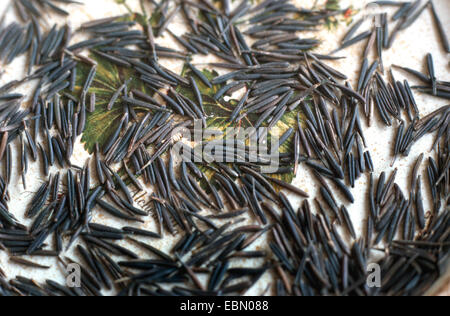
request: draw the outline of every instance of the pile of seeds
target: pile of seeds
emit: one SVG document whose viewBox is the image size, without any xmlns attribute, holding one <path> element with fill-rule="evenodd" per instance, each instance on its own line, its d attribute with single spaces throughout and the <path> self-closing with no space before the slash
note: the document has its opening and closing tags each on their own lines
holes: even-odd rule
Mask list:
<svg viewBox="0 0 450 316">
<path fill-rule="evenodd" d="M 0 275 L 0 295 L 72 296 L 101 295 L 108 291 L 120 295 L 244 295 L 269 271 L 275 280 L 264 293 L 283 295 L 422 295 L 445 273 L 450 245 L 449 105 L 425 116 L 420 113 L 413 93 L 418 90 L 448 100 L 450 83 L 437 79 L 432 56 L 426 56 L 427 74 L 404 67 L 394 67 L 413 74 L 423 83 L 420 87 L 396 80 L 391 70 L 386 81 L 382 51 L 392 46 L 395 38 L 413 24 L 428 7 L 432 10 L 444 48 L 448 51 L 447 38 L 432 2 L 377 1 L 378 6 L 399 6 L 393 20 L 399 22 L 390 33 L 387 13 L 380 13 L 372 30 L 355 35 L 364 21 L 355 22 L 337 50 L 330 55 L 316 53 L 321 42 L 298 34 L 315 30 L 351 10 L 336 8 L 330 0 L 325 8 L 303 9 L 286 0 L 240 1 L 180 0 L 142 1 L 143 12 L 138 23 L 131 14 L 87 22 L 75 31 L 66 26 L 43 27 L 44 14 L 69 14 L 56 4 L 69 1 L 13 0 L 12 5 L 20 19 L 8 25 L 0 24 L 0 60 L 5 64 L 26 53 L 26 78 L 0 86 L 0 248 L 8 253 L 12 263 L 37 269 L 48 269 L 33 258 L 56 257 L 63 270 L 72 263 L 81 266 L 81 287 L 71 287 L 48 279 L 43 285 L 25 277 Z M 221 125 L 263 127 L 270 133 L 283 121 L 290 127 L 282 133 L 279 143 L 268 143 L 279 155 L 279 169 L 266 173 L 271 157 L 253 152 L 248 143 L 230 142 L 223 138 L 205 139 L 196 147 L 241 148 L 232 154 L 233 164 L 198 157 L 196 149 L 184 144 L 186 159 L 176 166 L 172 150 L 178 129 L 192 129 L 197 120 L 207 129 L 220 107 L 228 114 Z M 365 137 L 362 119 L 374 120 L 374 106 L 387 128 L 398 128 L 392 160 L 409 154 L 413 145 L 428 133 L 437 135 L 427 162 L 426 180 L 419 172 L 425 158 L 424 153 L 413 167 L 409 192 L 404 192 L 396 182 L 397 169 L 391 174 L 376 175 L 373 161 Z M 15 218 L 9 191 L 13 167 L 17 169 L 25 190 L 29 160 L 41 162 L 43 182 L 24 214 L 32 223 L 27 227 Z M 363 40 L 367 40 L 357 89 L 352 88 L 346 75 L 328 65 L 335 53 Z M 321 194 L 312 198 L 285 177 L 304 169 L 313 172 Z M 95 143 L 86 146 L 92 156 L 82 168 L 71 163 L 77 139 L 87 133 L 98 133 Z M 129 75 L 118 87 L 98 89 L 99 68 L 107 64 Z M 357 233 L 347 207 L 358 200 L 369 200 L 365 231 Z M 382 287 L 370 288 L 366 283 L 374 252 L 381 255 Z M 219 61 L 207 66 L 227 70 L 224 75 L 201 70 L 190 61 L 194 55 L 215 56 Z M 115 117 L 103 130 L 88 131 L 88 119 L 98 113 Z M 179 240 L 168 253 L 160 250 L 151 243 L 169 233 Z M 159 63 L 165 58 L 187 61 L 182 75 L 177 74 Z M 352 192 L 358 178 L 370 177 L 368 195 L 355 197 Z M 100 213 L 125 225 L 120 228 L 101 225 L 91 219 Z M 179 37 L 171 29 L 173 19 L 180 16 L 186 21 L 188 31 Z M 177 50 L 159 45 L 157 40 L 168 33 L 183 49 Z M 32 81 L 38 85 L 28 97 L 15 92 L 19 86 Z M 425 184 L 432 194 L 432 211 L 427 215 L 424 208 Z M 159 232 L 142 230 L 139 224 L 150 220 L 152 214 Z M 135 204 L 137 195 L 150 200 L 150 212 Z M 296 211 L 286 194 L 294 194 L 303 200 Z M 267 238 L 269 246 L 262 250 L 251 247 L 262 238 Z M 250 268 L 239 263 L 249 258 L 259 262 Z M 370 64 L 369 53 L 376 48 L 378 58 Z M 73 35 L 83 34 L 87 39 L 74 43 Z M 75 258 L 66 257 L 65 251 L 75 248 Z M 238 101 L 230 99 L 239 91 L 242 96 Z M 265 133 L 257 133 L 256 140 L 264 140 Z M 337 196 L 344 196 L 345 203 L 339 203 Z M 145 255 L 138 255 L 132 249 L 140 249 Z M 61 170 L 51 175 L 51 167 Z"/>
</svg>

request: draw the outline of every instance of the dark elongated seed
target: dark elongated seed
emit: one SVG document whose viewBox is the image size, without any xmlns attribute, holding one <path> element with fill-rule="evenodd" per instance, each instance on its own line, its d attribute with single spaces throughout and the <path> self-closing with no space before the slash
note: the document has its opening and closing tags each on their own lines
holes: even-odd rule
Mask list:
<svg viewBox="0 0 450 316">
<path fill-rule="evenodd" d="M 437 12 L 433 1 L 430 1 L 431 8 L 435 23 L 440 35 L 441 43 L 444 49 L 447 53 L 450 53 L 450 46 L 448 40 L 448 38 L 442 23 Z"/>
</svg>

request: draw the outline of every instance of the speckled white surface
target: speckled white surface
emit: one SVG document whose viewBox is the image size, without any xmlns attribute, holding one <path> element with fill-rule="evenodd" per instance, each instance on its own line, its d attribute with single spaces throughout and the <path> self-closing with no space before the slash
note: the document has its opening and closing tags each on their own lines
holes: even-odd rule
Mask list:
<svg viewBox="0 0 450 316">
<path fill-rule="evenodd" d="M 420 19 L 412 27 L 400 34 L 392 49 L 383 52 L 386 69 L 392 64 L 398 64 L 416 69 L 425 69 L 425 55 L 429 52 L 433 53 L 438 79 L 450 81 L 449 64 L 449 56 L 445 54 L 438 42 L 439 38 L 430 13 L 427 9 Z M 385 171 L 389 173 L 395 168 L 399 169 L 398 183 L 405 191 L 409 191 L 407 181 L 412 164 L 423 151 L 427 156 L 433 139 L 429 135 L 414 146 L 409 158 L 400 158 L 392 169 L 390 156 L 395 129 L 385 127 L 375 118 L 371 127 L 367 127 L 365 133 L 376 169 L 375 175 Z M 50 27 L 55 22 L 61 23 L 68 22 L 74 28 L 87 21 L 127 13 L 126 7 L 117 4 L 112 0 L 85 1 L 85 6 L 70 5 L 70 21 L 64 21 L 53 17 L 48 19 Z M 27 178 L 27 191 L 23 190 L 21 179 L 15 173 L 11 186 L 11 197 L 10 210 L 21 220 L 27 205 L 42 181 L 39 177 L 40 163 L 32 163 Z M 0 251 L 0 267 L 10 276 L 20 275 L 32 278 L 40 282 L 50 278 L 63 281 L 63 275 L 55 259 L 41 259 L 42 263 L 54 267 L 48 271 L 36 270 L 9 264 L 7 255 Z M 364 44 L 360 44 L 339 53 L 348 58 L 329 63 L 353 79 L 353 84 L 361 66 L 361 54 Z M 364 175 L 358 182 L 353 192 L 357 200 L 355 204 L 348 207 L 357 230 L 361 232 L 366 210 L 367 179 Z M 348 28 L 342 26 L 337 30 L 329 31 L 325 30 L 314 34 L 324 42 L 317 52 L 326 53 L 334 49 Z M 5 68 L 0 64 L 0 70 L 6 71 L 0 79 L 0 86 L 10 80 L 23 77 L 23 57 Z M 443 100 L 416 93 L 417 102 L 422 113 L 427 114 L 446 104 Z M 311 175 L 302 168 L 293 183 L 315 197 L 317 189 Z M 450 0 L 434 0 L 447 31 L 450 35 Z M 252 289 L 248 294 L 260 295 L 271 282 L 271 274 L 266 274 Z M 72 162 L 81 166 L 88 156 L 83 150 L 78 142 Z M 177 34 L 183 34 L 185 29 L 184 21 L 177 17 L 169 28 Z M 151 244 L 162 249 L 169 249 L 177 239 L 167 236 L 161 241 Z M 115 221 L 98 213 L 93 219 L 97 222 L 118 226 Z M 361 9 L 368 1 L 346 0 L 342 2 L 343 7 L 353 4 L 356 9 Z M 183 62 L 163 61 L 171 70 L 181 73 Z M 167 34 L 158 42 L 170 47 L 178 47 Z M 198 57 L 192 62 L 200 64 L 215 61 L 213 57 Z M 138 0 L 126 0 L 129 7 L 136 12 L 140 10 Z M 449 283 L 448 279 L 438 291 L 446 296 L 450 294 Z M 142 227 L 154 230 L 156 225 L 150 216 Z M 309 8 L 311 0 L 294 0 L 298 4 Z M 268 248 L 264 237 L 255 247 L 263 249 Z M 300 199 L 292 197 L 292 202 L 295 208 L 300 205 Z M 7 5 L 8 1 L 2 0 L 0 4 L 0 13 Z M 32 85 L 26 85 L 19 90 L 27 93 Z M 248 266 L 258 264 L 260 262 L 247 261 Z M 403 78 L 403 73 L 395 72 L 398 79 Z M 10 22 L 14 17 L 8 13 L 7 17 Z M 407 77 L 413 84 L 417 83 L 411 78 Z M 64 255 L 71 256 L 70 252 Z"/>
</svg>

